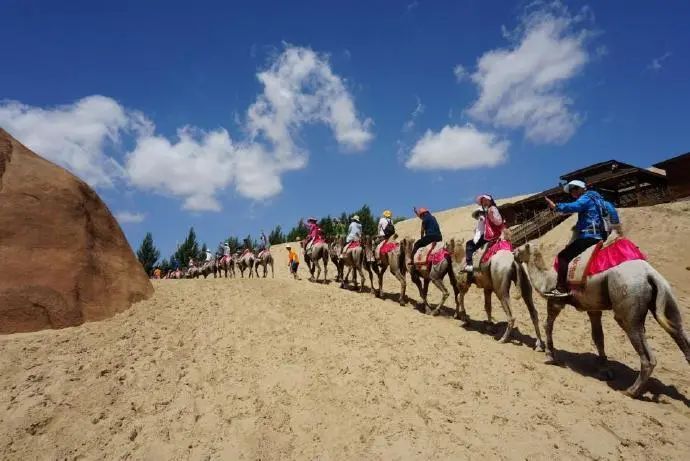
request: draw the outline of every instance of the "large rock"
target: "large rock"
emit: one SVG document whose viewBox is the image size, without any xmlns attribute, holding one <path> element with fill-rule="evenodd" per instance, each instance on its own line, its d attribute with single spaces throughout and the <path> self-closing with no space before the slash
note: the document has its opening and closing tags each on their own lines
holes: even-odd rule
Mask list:
<svg viewBox="0 0 690 461">
<path fill-rule="evenodd" d="M 107 318 L 130 307 L 133 303 L 153 295 L 153 287 L 135 256 L 118 224 L 104 203 L 89 186 L 65 170 L 33 153 L 0 128 L 0 333 L 24 332 L 50 328 L 61 328 Z"/>
</svg>

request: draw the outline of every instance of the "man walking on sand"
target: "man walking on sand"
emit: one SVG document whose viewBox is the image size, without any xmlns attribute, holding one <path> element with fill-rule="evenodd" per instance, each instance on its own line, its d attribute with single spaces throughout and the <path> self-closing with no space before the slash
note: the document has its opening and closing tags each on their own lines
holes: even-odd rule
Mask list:
<svg viewBox="0 0 690 461">
<path fill-rule="evenodd" d="M 295 280 L 299 280 L 297 273 L 298 268 L 299 264 L 299 259 L 297 253 L 293 251 L 290 245 L 287 245 L 286 248 L 288 252 L 288 263 L 290 272 L 293 276 Z"/>
</svg>

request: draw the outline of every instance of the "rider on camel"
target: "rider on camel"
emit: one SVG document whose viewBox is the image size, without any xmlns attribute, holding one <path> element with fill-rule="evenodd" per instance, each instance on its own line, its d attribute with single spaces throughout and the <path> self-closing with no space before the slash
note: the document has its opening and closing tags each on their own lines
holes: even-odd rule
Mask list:
<svg viewBox="0 0 690 461">
<path fill-rule="evenodd" d="M 309 217 L 307 221 L 308 234 L 306 239 L 304 243 L 304 249 L 307 250 L 315 241 L 319 240 L 323 240 L 323 233 L 321 229 L 317 223 L 317 219 L 313 217 Z"/>
<path fill-rule="evenodd" d="M 573 202 L 557 204 L 545 196 L 545 199 L 550 209 L 566 214 L 578 213 L 578 218 L 575 228 L 575 237 L 558 255 L 558 275 L 556 288 L 547 294 L 547 296 L 559 298 L 570 296 L 569 289 L 567 285 L 567 275 L 569 263 L 588 248 L 607 238 L 610 225 L 618 225 L 620 222 L 618 214 L 614 206 L 603 198 L 597 191 L 587 190 L 586 184 L 579 180 L 573 180 L 564 186 L 564 191 L 574 198 Z"/>
<path fill-rule="evenodd" d="M 475 252 L 487 243 L 492 244 L 500 239 L 505 228 L 505 223 L 492 196 L 487 194 L 484 194 L 477 197 L 476 202 L 481 208 L 484 214 L 483 227 L 483 235 L 480 236 L 477 241 L 471 240 L 466 243 L 466 264 L 465 271 L 469 273 L 474 271 L 472 259 Z M 475 232 L 475 239 L 477 236 L 477 232 Z M 481 225 L 478 222 L 478 227 Z"/>
<path fill-rule="evenodd" d="M 414 212 L 422 220 L 421 229 L 421 238 L 414 243 L 411 256 L 411 260 L 414 261 L 414 256 L 418 249 L 426 246 L 434 242 L 440 242 L 443 240 L 439 224 L 434 216 L 425 208 L 414 208 Z"/>
<path fill-rule="evenodd" d="M 259 251 L 260 250 L 261 251 L 268 250 L 270 246 L 269 241 L 266 235 L 265 234 L 264 230 L 261 230 Z"/>
<path fill-rule="evenodd" d="M 395 233 L 395 228 L 392 219 L 392 212 L 389 210 L 385 210 L 382 214 L 378 224 L 378 230 L 377 234 L 379 242 L 389 240 Z"/>
<path fill-rule="evenodd" d="M 342 258 L 344 254 L 350 243 L 355 242 L 360 242 L 362 235 L 362 227 L 358 214 L 351 217 L 351 222 L 348 229 L 348 234 L 346 238 L 346 244 L 341 251 L 340 258 Z"/>
</svg>

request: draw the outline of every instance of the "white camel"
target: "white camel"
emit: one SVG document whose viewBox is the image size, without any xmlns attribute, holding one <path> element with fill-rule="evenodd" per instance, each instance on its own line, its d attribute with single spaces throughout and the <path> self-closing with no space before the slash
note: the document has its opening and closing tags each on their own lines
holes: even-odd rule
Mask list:
<svg viewBox="0 0 690 461">
<path fill-rule="evenodd" d="M 674 340 L 690 365 L 690 341 L 684 330 L 680 312 L 669 283 L 645 260 L 632 260 L 589 277 L 582 289 L 575 291 L 565 299 L 547 298 L 546 343 L 546 363 L 554 363 L 553 327 L 557 317 L 565 305 L 571 305 L 589 315 L 592 328 L 592 338 L 598 351 L 600 372 L 611 377 L 604 345 L 604 336 L 601 322 L 602 310 L 613 310 L 614 318 L 627 335 L 640 358 L 640 372 L 635 382 L 624 393 L 635 398 L 642 394 L 656 364 L 656 360 L 645 338 L 645 318 L 650 311 L 659 324 Z M 553 267 L 545 262 L 539 243 L 531 242 L 516 250 L 516 258 L 525 269 L 534 288 L 541 294 L 547 293 L 555 288 L 557 275 Z"/>
</svg>

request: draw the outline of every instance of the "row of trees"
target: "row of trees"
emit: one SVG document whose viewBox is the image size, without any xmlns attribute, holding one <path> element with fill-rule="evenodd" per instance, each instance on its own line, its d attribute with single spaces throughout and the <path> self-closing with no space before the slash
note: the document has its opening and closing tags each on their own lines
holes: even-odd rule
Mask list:
<svg viewBox="0 0 690 461">
<path fill-rule="evenodd" d="M 160 252 L 155 246 L 151 232 L 147 233 L 137 251 L 137 257 L 149 275 L 157 265 L 164 271 L 173 270 L 178 267 L 186 267 L 190 259 L 197 261 L 205 259 L 206 243 L 200 245 L 193 227 L 189 231 L 186 238 L 169 258 L 164 258 L 159 262 Z M 376 235 L 378 220 L 366 204 L 359 209 L 351 213 L 342 212 L 337 218 L 329 216 L 320 219 L 319 225 L 328 239 L 346 233 L 351 216 L 358 215 L 365 235 Z M 280 225 L 276 226 L 267 236 L 270 244 L 280 244 L 306 238 L 308 232 L 305 220 L 301 219 L 286 235 Z M 233 235 L 223 240 L 228 243 L 232 252 L 245 248 L 255 249 L 259 246 L 258 241 L 248 234 L 243 240 Z M 210 248 L 211 252 L 222 251 L 222 246 L 218 248 Z M 398 222 L 405 219 L 405 217 L 396 217 L 393 222 Z"/>
</svg>

